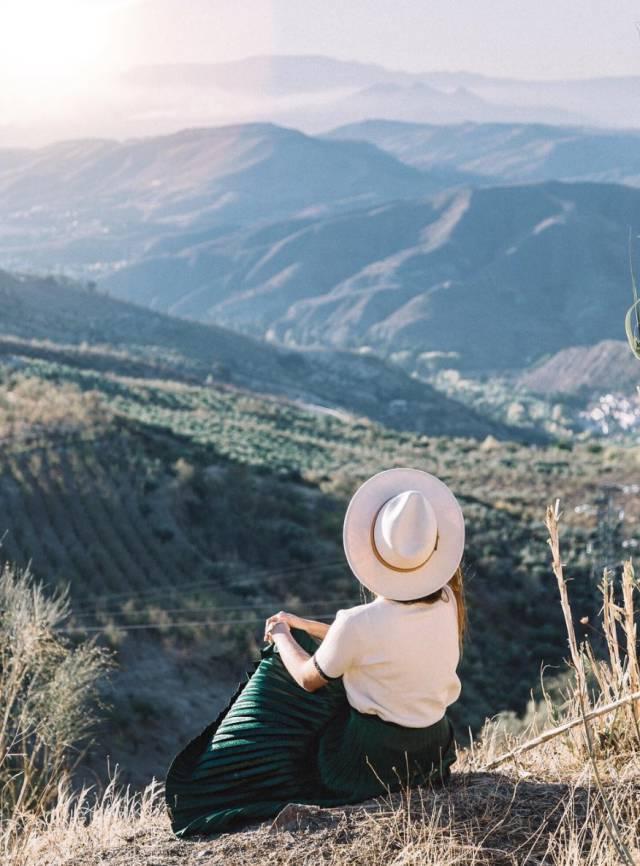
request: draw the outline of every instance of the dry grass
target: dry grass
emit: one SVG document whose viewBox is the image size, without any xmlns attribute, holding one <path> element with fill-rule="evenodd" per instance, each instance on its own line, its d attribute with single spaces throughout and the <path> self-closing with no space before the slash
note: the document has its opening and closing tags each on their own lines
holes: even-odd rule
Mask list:
<svg viewBox="0 0 640 866">
<path fill-rule="evenodd" d="M 16 375 L 0 395 L 0 442 L 10 444 L 34 440 L 45 437 L 75 434 L 84 431 L 88 428 L 99 431 L 107 427 L 112 419 L 102 396 L 96 391 L 81 391 L 77 384 L 63 383 L 52 389 L 49 382 L 33 377 Z"/>
<path fill-rule="evenodd" d="M 92 800 L 87 790 L 74 794 L 61 789 L 56 809 L 26 822 L 22 835 L 5 852 L 4 862 L 13 866 L 126 866 L 189 866 L 193 864 L 330 864 L 334 866 L 439 866 L 497 864 L 516 866 L 607 866 L 620 863 L 640 866 L 640 700 L 630 698 L 639 688 L 635 603 L 638 586 L 631 561 L 624 563 L 618 605 L 612 573 L 603 577 L 602 629 L 607 638 L 608 658 L 596 660 L 590 646 L 576 642 L 559 547 L 559 504 L 546 511 L 553 565 L 567 626 L 570 674 L 564 703 L 534 717 L 524 733 L 512 735 L 496 720 L 487 720 L 478 740 L 460 754 L 448 787 L 429 787 L 393 795 L 355 807 L 326 810 L 309 807 L 290 809 L 273 824 L 266 821 L 244 831 L 187 842 L 174 838 L 166 816 L 161 785 L 155 781 L 140 795 L 121 790 L 114 779 L 101 799 Z M 551 731 L 540 730 L 541 720 Z"/>
<path fill-rule="evenodd" d="M 6 563 L 0 569 L 0 814 L 5 842 L 11 834 L 8 827 L 17 827 L 31 815 L 44 813 L 56 800 L 56 788 L 83 756 L 79 745 L 85 741 L 95 719 L 93 708 L 98 701 L 97 682 L 110 666 L 108 652 L 89 641 L 76 647 L 54 631 L 68 614 L 68 599 L 65 591 L 48 597 L 41 584 L 34 582 L 30 570 L 20 570 Z"/>
</svg>

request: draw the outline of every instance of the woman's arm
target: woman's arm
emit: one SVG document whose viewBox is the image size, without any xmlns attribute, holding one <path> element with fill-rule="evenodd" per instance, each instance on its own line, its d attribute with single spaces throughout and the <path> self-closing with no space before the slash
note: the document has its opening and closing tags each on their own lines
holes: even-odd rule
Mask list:
<svg viewBox="0 0 640 866">
<path fill-rule="evenodd" d="M 320 639 L 324 638 L 329 629 L 330 624 L 305 618 L 301 618 L 301 625 L 297 626 L 297 627 L 301 628 L 312 636 Z"/>
<path fill-rule="evenodd" d="M 312 658 L 295 640 L 291 634 L 287 623 L 283 621 L 278 621 L 269 626 L 266 637 L 275 643 L 284 665 L 295 681 L 306 691 L 313 692 L 326 685 L 328 681 L 320 675 Z"/>
<path fill-rule="evenodd" d="M 305 631 L 312 636 L 322 640 L 325 636 L 329 628 L 330 624 L 300 617 L 301 616 L 281 611 L 266 620 L 266 629 L 268 629 L 269 625 L 276 622 L 286 622 L 290 628 L 298 628 Z"/>
</svg>

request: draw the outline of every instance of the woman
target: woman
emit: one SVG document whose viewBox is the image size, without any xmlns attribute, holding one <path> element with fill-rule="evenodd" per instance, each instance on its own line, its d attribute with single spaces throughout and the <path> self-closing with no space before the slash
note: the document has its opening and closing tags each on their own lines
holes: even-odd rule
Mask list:
<svg viewBox="0 0 640 866">
<path fill-rule="evenodd" d="M 172 827 L 177 836 L 208 835 L 276 815 L 288 802 L 332 806 L 355 803 L 410 785 L 447 782 L 456 756 L 454 729 L 445 709 L 460 697 L 461 685 L 456 670 L 462 648 L 465 619 L 461 563 L 465 534 L 463 513 L 452 491 L 440 479 L 422 470 L 400 467 L 377 473 L 360 486 L 349 503 L 344 519 L 343 542 L 348 564 L 359 581 L 377 597 L 371 602 L 340 611 L 330 626 L 282 612 L 269 618 L 265 626 L 266 645 L 252 675 L 241 685 L 226 709 L 174 758 L 166 776 L 165 796 Z"/>
</svg>

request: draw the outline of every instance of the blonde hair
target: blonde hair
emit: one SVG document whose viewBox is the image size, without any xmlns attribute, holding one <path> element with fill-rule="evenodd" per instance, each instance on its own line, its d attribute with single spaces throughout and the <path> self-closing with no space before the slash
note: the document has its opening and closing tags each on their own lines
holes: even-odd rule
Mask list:
<svg viewBox="0 0 640 866">
<path fill-rule="evenodd" d="M 461 657 L 463 653 L 464 642 L 468 626 L 468 622 L 464 586 L 464 575 L 462 565 L 459 565 L 454 574 L 448 583 L 452 590 L 456 599 L 458 612 L 458 634 L 460 653 Z"/>
</svg>

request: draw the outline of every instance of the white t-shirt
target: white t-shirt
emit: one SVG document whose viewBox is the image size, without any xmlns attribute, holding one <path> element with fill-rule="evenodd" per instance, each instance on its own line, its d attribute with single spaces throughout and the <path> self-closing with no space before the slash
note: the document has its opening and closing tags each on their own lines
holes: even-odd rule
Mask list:
<svg viewBox="0 0 640 866">
<path fill-rule="evenodd" d="M 433 604 L 422 603 L 406 604 L 379 597 L 373 602 L 339 610 L 315 656 L 319 668 L 330 678 L 342 677 L 349 704 L 360 712 L 379 715 L 384 720 L 408 727 L 425 727 L 434 723 L 444 716 L 447 706 L 456 701 L 461 691 L 461 683 L 456 671 L 459 660 L 457 606 L 453 590 L 446 585 L 446 597 Z"/>
</svg>

